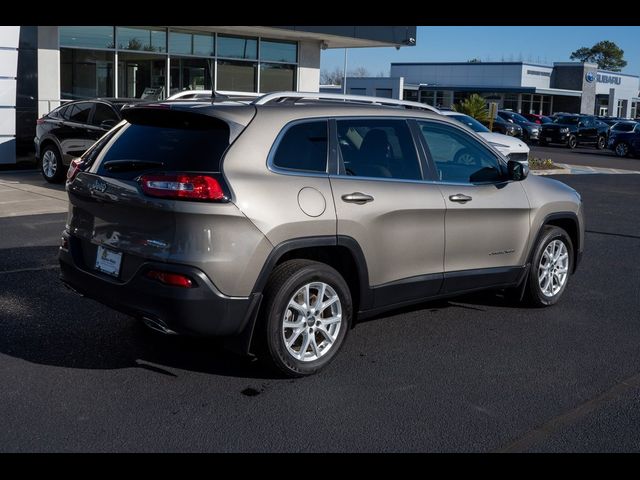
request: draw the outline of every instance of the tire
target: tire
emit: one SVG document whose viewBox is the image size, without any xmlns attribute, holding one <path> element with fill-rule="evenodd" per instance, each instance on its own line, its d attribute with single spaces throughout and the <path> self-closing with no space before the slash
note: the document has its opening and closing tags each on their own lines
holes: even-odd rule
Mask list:
<svg viewBox="0 0 640 480">
<path fill-rule="evenodd" d="M 571 149 L 575 149 L 577 145 L 577 139 L 575 135 L 570 135 L 567 141 L 567 147 Z"/>
<path fill-rule="evenodd" d="M 61 155 L 56 147 L 52 145 L 48 145 L 41 151 L 40 166 L 41 172 L 46 181 L 50 183 L 60 183 L 66 174 L 65 168 L 63 164 Z"/>
<path fill-rule="evenodd" d="M 597 140 L 596 147 L 598 150 L 603 150 L 606 146 L 606 138 L 603 136 L 598 136 Z"/>
<path fill-rule="evenodd" d="M 629 153 L 629 145 L 624 142 L 620 142 L 616 144 L 614 149 L 615 153 L 618 157 L 627 157 Z"/>
<path fill-rule="evenodd" d="M 565 230 L 555 226 L 545 226 L 542 236 L 536 245 L 533 256 L 525 290 L 525 302 L 534 307 L 543 307 L 553 305 L 558 302 L 565 290 L 573 267 L 573 245 L 571 239 Z M 549 254 L 556 252 L 559 257 L 555 264 L 550 258 Z M 550 264 L 551 273 L 544 276 L 545 271 L 549 271 L 549 267 L 544 267 Z M 553 273 L 553 268 L 557 268 L 557 272 L 563 273 Z M 561 245 L 565 246 L 563 252 Z M 542 280 L 539 276 L 544 274 Z"/>
<path fill-rule="evenodd" d="M 269 278 L 264 295 L 264 307 L 261 311 L 261 323 L 262 329 L 259 350 L 266 361 L 287 377 L 300 377 L 314 374 L 326 366 L 335 356 L 344 342 L 351 323 L 352 313 L 352 300 L 348 286 L 342 276 L 333 268 L 323 263 L 307 260 L 289 260 L 276 267 Z M 333 304 L 326 307 L 314 316 L 303 307 L 305 286 L 310 286 L 309 291 L 310 304 L 317 305 L 317 299 L 323 284 L 325 288 L 323 298 L 325 303 L 337 297 Z M 300 324 L 300 327 L 285 328 L 285 319 L 289 325 Z M 322 324 L 322 318 L 331 320 L 331 324 Z M 296 308 L 290 307 L 292 303 L 298 304 Z M 291 343 L 287 347 L 287 340 Z"/>
</svg>

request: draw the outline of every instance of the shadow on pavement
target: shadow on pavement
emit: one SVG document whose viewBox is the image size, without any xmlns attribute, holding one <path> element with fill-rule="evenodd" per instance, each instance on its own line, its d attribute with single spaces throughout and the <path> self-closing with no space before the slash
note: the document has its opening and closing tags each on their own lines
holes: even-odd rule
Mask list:
<svg viewBox="0 0 640 480">
<path fill-rule="evenodd" d="M 149 330 L 134 318 L 119 313 L 89 299 L 83 298 L 65 288 L 59 280 L 59 269 L 55 267 L 57 247 L 26 247 L 0 250 L 0 258 L 32 258 L 31 263 L 18 262 L 8 268 L 7 261 L 0 270 L 0 353 L 38 364 L 81 369 L 103 369 L 142 368 L 170 376 L 180 376 L 173 368 L 226 376 L 262 379 L 278 377 L 260 363 L 225 350 L 218 340 L 182 337 L 167 337 Z"/>
</svg>

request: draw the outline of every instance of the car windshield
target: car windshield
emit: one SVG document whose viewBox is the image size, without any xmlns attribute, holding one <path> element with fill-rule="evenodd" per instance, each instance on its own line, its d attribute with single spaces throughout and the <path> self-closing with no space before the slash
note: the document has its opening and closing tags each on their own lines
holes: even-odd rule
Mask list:
<svg viewBox="0 0 640 480">
<path fill-rule="evenodd" d="M 475 119 L 474 118 L 464 114 L 455 114 L 450 116 L 456 120 L 466 125 L 476 132 L 486 133 L 491 131 L 487 128 Z"/>
<path fill-rule="evenodd" d="M 579 121 L 579 117 L 571 116 L 559 116 L 561 117 L 557 117 L 554 121 L 554 123 L 558 124 L 562 124 L 577 125 Z"/>
<path fill-rule="evenodd" d="M 505 115 L 509 118 L 516 122 L 520 123 L 521 122 L 528 123 L 530 122 L 526 118 L 519 114 L 514 112 L 504 112 Z"/>
</svg>

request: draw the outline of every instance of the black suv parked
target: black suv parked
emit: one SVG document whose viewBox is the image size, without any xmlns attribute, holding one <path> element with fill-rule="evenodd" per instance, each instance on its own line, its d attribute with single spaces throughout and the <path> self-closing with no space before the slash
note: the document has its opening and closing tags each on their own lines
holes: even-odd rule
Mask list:
<svg viewBox="0 0 640 480">
<path fill-rule="evenodd" d="M 522 138 L 523 136 L 523 129 L 519 125 L 505 120 L 498 115 L 493 122 L 492 132 L 500 133 L 506 135 Z M 484 124 L 488 127 L 488 122 Z"/>
<path fill-rule="evenodd" d="M 519 125 L 522 129 L 523 133 L 522 137 L 525 142 L 537 141 L 539 139 L 540 125 L 532 122 L 516 112 L 504 110 L 498 110 L 498 116 L 511 123 Z"/>
<path fill-rule="evenodd" d="M 120 112 L 124 105 L 141 101 L 134 99 L 118 98 L 120 99 L 106 99 L 84 100 L 69 102 L 53 110 L 36 121 L 36 135 L 34 139 L 36 156 L 43 176 L 49 182 L 58 182 L 64 179 L 66 170 L 72 159 L 81 155 L 99 138 L 114 126 L 122 120 Z"/>
<path fill-rule="evenodd" d="M 612 128 L 610 132 L 608 143 L 608 148 L 614 151 L 617 156 L 621 157 L 625 157 L 630 154 L 635 156 L 640 155 L 640 123 L 632 122 L 621 122 L 615 125 L 619 128 Z"/>
<path fill-rule="evenodd" d="M 608 131 L 609 127 L 604 123 L 597 120 L 595 116 L 589 115 L 568 114 L 556 116 L 553 123 L 542 125 L 542 130 L 540 136 L 540 144 L 562 144 L 572 149 L 580 145 L 592 145 L 599 149 L 604 149 L 607 145 Z"/>
</svg>

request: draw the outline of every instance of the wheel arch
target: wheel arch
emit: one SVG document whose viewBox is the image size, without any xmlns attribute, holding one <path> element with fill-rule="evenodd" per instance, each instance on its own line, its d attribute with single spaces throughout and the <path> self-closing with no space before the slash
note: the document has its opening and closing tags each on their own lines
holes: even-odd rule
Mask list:
<svg viewBox="0 0 640 480">
<path fill-rule="evenodd" d="M 578 215 L 573 212 L 568 211 L 564 212 L 556 212 L 545 216 L 540 225 L 534 241 L 531 245 L 527 259 L 527 263 L 531 263 L 537 245 L 543 235 L 546 226 L 555 226 L 561 228 L 567 232 L 572 242 L 573 248 L 572 257 L 572 269 L 571 273 L 575 272 L 578 261 L 578 253 L 582 247 L 580 243 L 580 233 Z"/>
<path fill-rule="evenodd" d="M 337 236 L 320 236 L 296 238 L 285 241 L 275 246 L 269 255 L 256 281 L 252 293 L 262 293 L 274 268 L 285 261 L 295 259 L 305 259 L 318 261 L 326 264 L 337 270 L 343 277 L 351 290 L 354 312 L 368 308 L 373 305 L 373 301 L 369 283 L 368 271 L 364 255 L 358 243 L 351 237 L 339 235 Z"/>
</svg>

